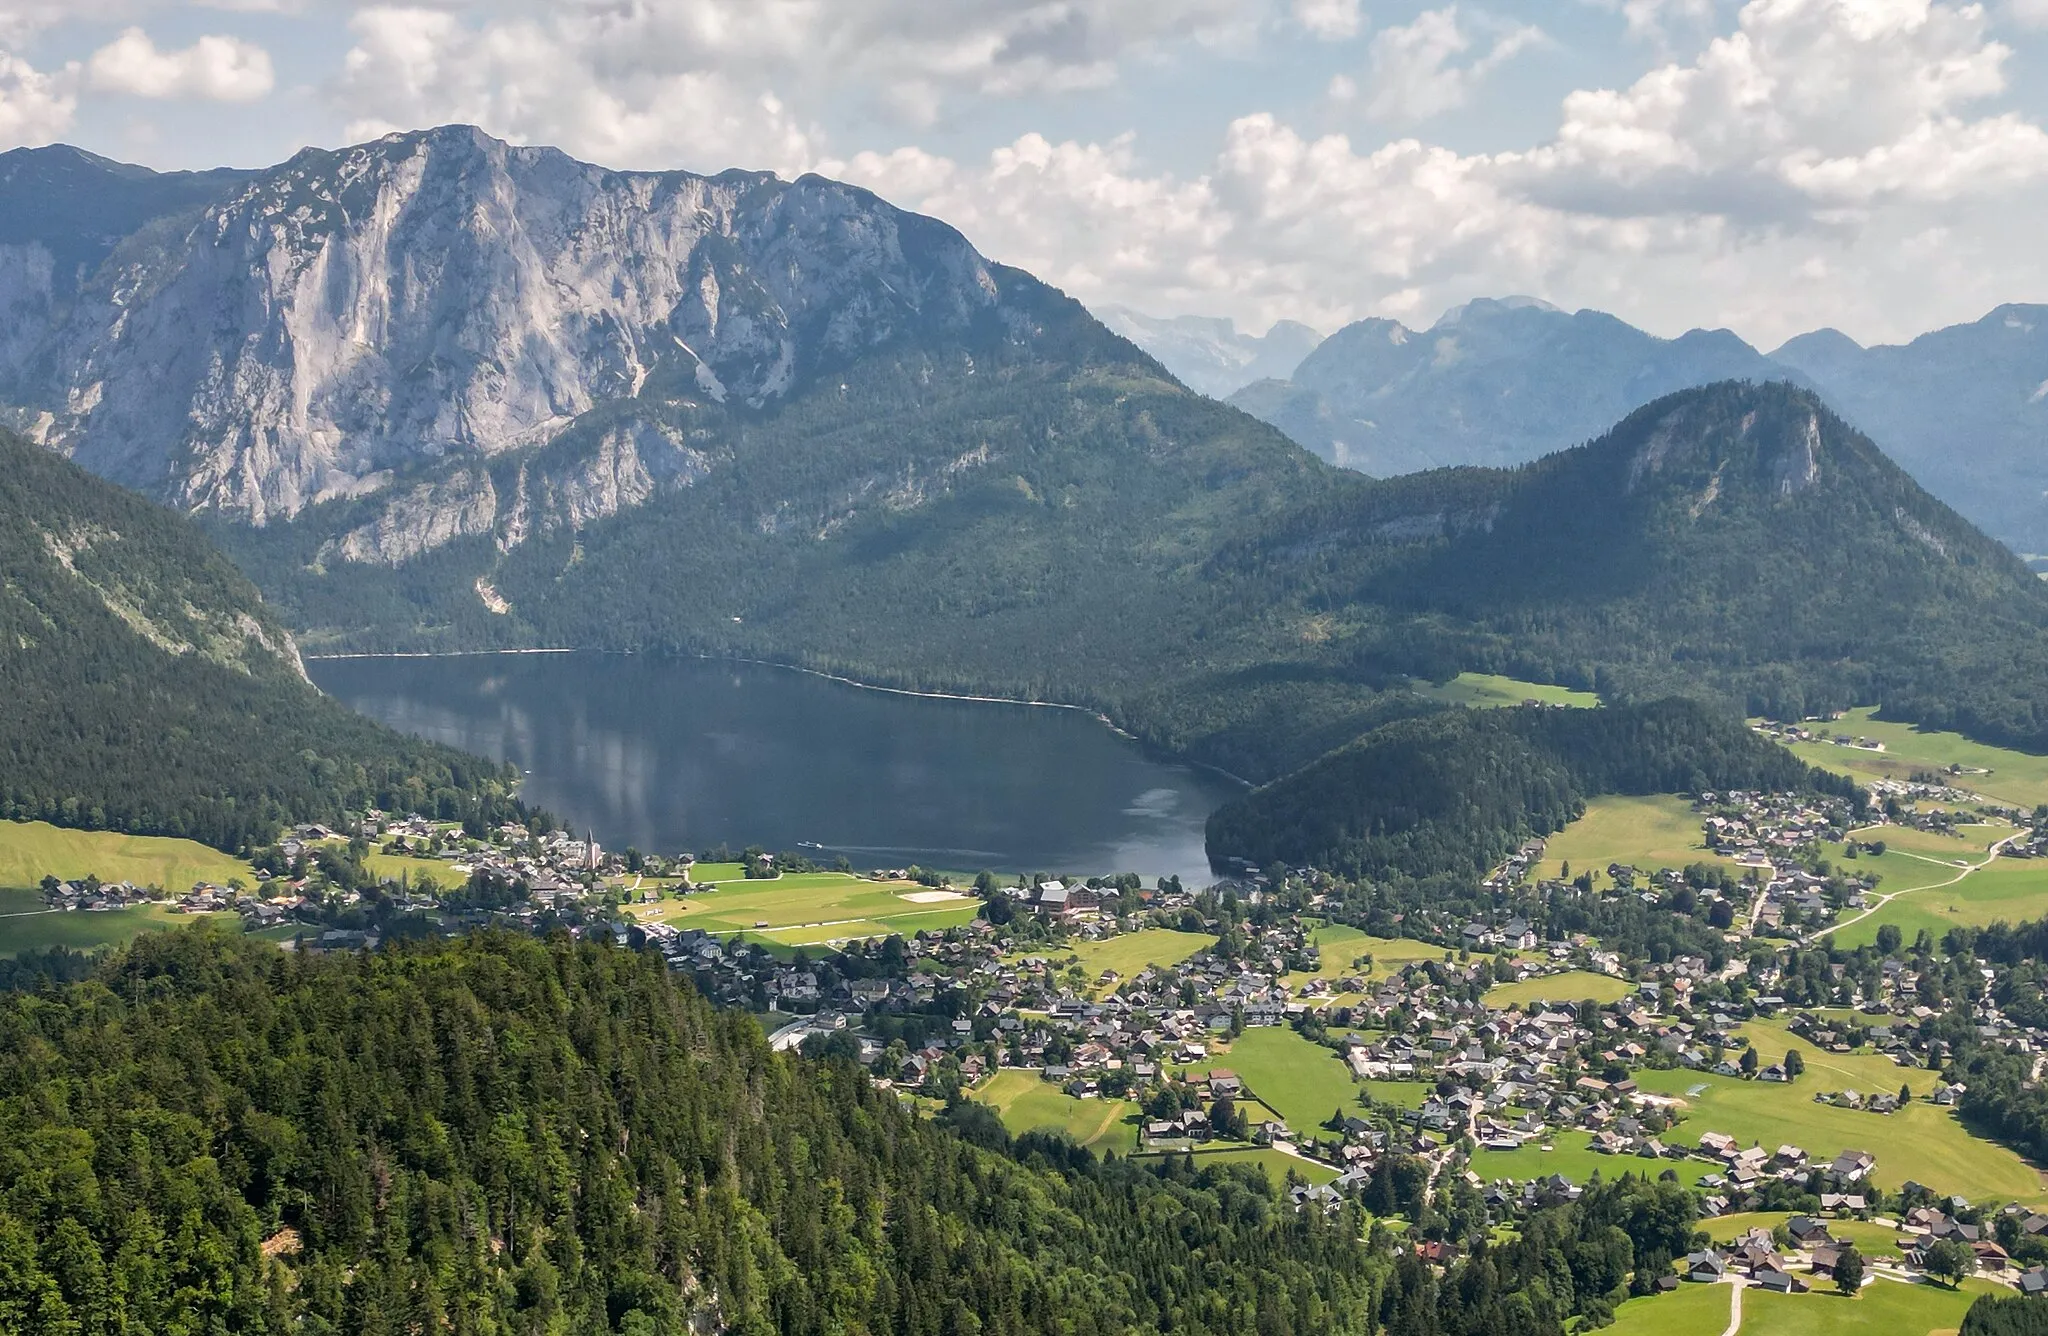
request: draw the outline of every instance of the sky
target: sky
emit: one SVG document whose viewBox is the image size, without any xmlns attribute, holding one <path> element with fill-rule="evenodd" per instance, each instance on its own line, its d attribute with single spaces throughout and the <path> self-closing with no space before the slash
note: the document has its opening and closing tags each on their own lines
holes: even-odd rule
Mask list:
<svg viewBox="0 0 2048 1336">
<path fill-rule="evenodd" d="M 1521 294 L 1610 311 L 1660 334 L 1725 326 L 1762 347 L 1825 325 L 1870 344 L 1978 317 L 2004 301 L 2048 301 L 2048 0 L 1551 0 L 1541 4 L 1419 0 L 579 0 L 360 4 L 337 0 L 0 0 L 0 148 L 63 142 L 160 169 L 268 165 L 307 145 L 338 146 L 397 130 L 458 121 L 616 168 L 822 172 L 955 224 L 989 257 L 1026 268 L 1090 304 L 1120 303 L 1151 314 L 1227 316 L 1255 332 L 1284 317 L 1328 331 L 1371 314 L 1423 325 L 1470 297 Z"/>
</svg>

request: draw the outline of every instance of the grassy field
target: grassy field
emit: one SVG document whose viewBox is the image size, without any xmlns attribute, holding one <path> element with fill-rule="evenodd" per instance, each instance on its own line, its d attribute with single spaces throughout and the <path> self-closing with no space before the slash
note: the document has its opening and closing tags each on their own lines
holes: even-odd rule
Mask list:
<svg viewBox="0 0 2048 1336">
<path fill-rule="evenodd" d="M 1902 1234 L 1886 1226 L 1864 1221 L 1831 1219 L 1826 1222 L 1833 1238 L 1850 1240 L 1865 1257 L 1895 1258 L 1899 1256 Z M 1717 1244 L 1728 1244 L 1753 1227 L 1769 1231 L 1792 1218 L 1789 1212 L 1734 1213 L 1702 1221 L 1702 1226 Z"/>
<path fill-rule="evenodd" d="M 1998 1198 L 2032 1203 L 2048 1199 L 2039 1175 L 2010 1150 L 1971 1136 L 1949 1111 L 1921 1101 L 1888 1116 L 1817 1104 L 1814 1093 L 1851 1087 L 1867 1092 L 1898 1089 L 1902 1079 L 1914 1078 L 1924 1087 L 1933 1074 L 1890 1067 L 1888 1083 L 1865 1078 L 1878 1073 L 1852 1057 L 1845 1066 L 1839 1055 L 1818 1054 L 1802 1043 L 1809 1068 L 1794 1085 L 1748 1081 L 1683 1070 L 1638 1072 L 1636 1079 L 1645 1091 L 1682 1098 L 1688 1117 L 1663 1140 L 1691 1146 L 1706 1131 L 1724 1132 L 1744 1145 L 1798 1145 L 1815 1160 L 1829 1159 L 1847 1149 L 1867 1149 L 1878 1156 L 1873 1180 L 1889 1190 L 1912 1178 L 1944 1193 L 1959 1193 L 1973 1199 Z M 1765 1042 L 1762 1055 L 1773 1060 L 1779 1055 Z M 1696 1097 L 1685 1093 L 1695 1086 L 1704 1087 Z"/>
<path fill-rule="evenodd" d="M 942 894 L 910 882 L 882 883 L 838 873 L 805 873 L 768 880 L 733 880 L 675 899 L 635 908 L 636 918 L 642 922 L 659 922 L 716 933 L 747 933 L 749 937 L 790 945 L 810 945 L 956 926 L 972 919 L 980 906 L 973 897 Z"/>
<path fill-rule="evenodd" d="M 736 862 L 728 863 L 695 863 L 688 870 L 688 881 L 698 885 L 708 885 L 745 879 L 745 864 Z"/>
<path fill-rule="evenodd" d="M 1065 1130 L 1082 1145 L 1129 1154 L 1138 1144 L 1137 1105 L 1127 1100 L 1072 1098 L 1031 1071 L 1006 1070 L 997 1072 L 971 1092 L 972 1097 L 994 1108 L 1012 1134 L 1041 1129 Z"/>
<path fill-rule="evenodd" d="M 1130 978 L 1149 966 L 1164 966 L 1178 963 L 1215 944 L 1216 938 L 1207 934 L 1182 932 L 1168 929 L 1146 929 L 1097 941 L 1073 943 L 1072 950 L 1093 987 L 1095 980 L 1105 971 L 1113 971 L 1122 979 Z"/>
<path fill-rule="evenodd" d="M 1559 974 L 1493 986 L 1485 995 L 1485 1003 L 1491 1007 L 1527 1006 L 1538 1001 L 1569 1004 L 1588 998 L 1602 1004 L 1617 1001 L 1633 992 L 1633 987 L 1628 981 L 1603 974 L 1575 970 Z"/>
<path fill-rule="evenodd" d="M 1870 832 L 1870 837 L 1886 839 L 1887 853 L 1876 860 L 1867 855 L 1847 867 L 1876 867 L 1883 875 L 1879 893 L 1907 892 L 1881 906 L 1877 911 L 1836 931 L 1836 943 L 1850 948 L 1873 941 L 1880 925 L 1897 925 L 1909 944 L 1924 927 L 1937 941 L 1951 926 L 1981 926 L 2001 919 L 2015 922 L 2048 915 L 2048 861 L 2008 858 L 1989 860 L 1989 846 L 2013 832 L 2003 825 L 1967 826 L 1968 839 L 1956 839 L 1925 832 L 1884 829 Z"/>
<path fill-rule="evenodd" d="M 2048 800 L 2048 758 L 1969 741 L 1958 734 L 1919 730 L 1909 725 L 1876 721 L 1870 709 L 1858 709 L 1831 725 L 1815 725 L 1833 734 L 1864 737 L 1885 744 L 1884 752 L 1872 752 L 1826 743 L 1795 743 L 1791 749 L 1814 765 L 1865 780 L 1874 777 L 1906 779 L 1915 771 L 1959 765 L 1989 773 L 1957 775 L 1946 782 L 2028 809 Z"/>
<path fill-rule="evenodd" d="M 460 887 L 467 879 L 452 870 L 448 860 L 415 857 L 372 852 L 363 857 L 364 867 L 379 880 L 398 881 L 410 887 L 423 888 L 430 885 L 450 889 Z"/>
<path fill-rule="evenodd" d="M 1417 693 L 1450 704 L 1483 707 L 1516 706 L 1532 700 L 1543 704 L 1596 708 L 1601 702 L 1596 694 L 1557 686 L 1532 683 L 1497 675 L 1466 672 L 1442 685 L 1420 683 L 1415 686 Z"/>
<path fill-rule="evenodd" d="M 204 915 L 173 914 L 161 906 L 149 905 L 104 912 L 16 912 L 0 918 L 0 957 L 61 945 L 80 951 L 122 945 L 145 932 L 175 928 L 206 918 L 232 931 L 240 931 L 240 916 L 227 913 Z"/>
<path fill-rule="evenodd" d="M 1261 1148 L 1220 1150 L 1198 1150 L 1195 1154 L 1197 1167 L 1208 1167 L 1219 1164 L 1236 1163 L 1256 1164 L 1263 1167 L 1276 1187 L 1284 1185 L 1290 1172 L 1312 1184 L 1329 1183 L 1339 1176 L 1339 1171 L 1330 1166 L 1273 1150 Z"/>
<path fill-rule="evenodd" d="M 1543 1151 L 1539 1143 L 1531 1143 L 1513 1151 L 1475 1150 L 1471 1164 L 1472 1170 L 1486 1181 L 1501 1179 L 1524 1182 L 1559 1174 L 1576 1183 L 1585 1184 L 1597 1173 L 1603 1180 L 1612 1181 L 1626 1174 L 1655 1179 L 1667 1168 L 1675 1170 L 1684 1184 L 1695 1185 L 1700 1177 L 1715 1170 L 1713 1166 L 1701 1160 L 1652 1160 L 1638 1157 L 1600 1154 L 1589 1149 L 1590 1135 L 1576 1131 L 1564 1131 L 1552 1138 L 1550 1151 Z"/>
<path fill-rule="evenodd" d="M 1252 1094 L 1276 1111 L 1297 1135 L 1309 1135 L 1339 1109 L 1349 1112 L 1356 1108 L 1357 1089 L 1348 1068 L 1333 1050 L 1314 1044 L 1293 1031 L 1278 1026 L 1247 1030 L 1228 1050 L 1189 1070 L 1203 1075 L 1217 1067 L 1235 1072 Z"/>
<path fill-rule="evenodd" d="M 0 886 L 34 888 L 46 874 L 68 880 L 96 874 L 102 881 L 154 885 L 182 894 L 200 880 L 221 884 L 235 878 L 253 886 L 255 877 L 249 865 L 194 841 L 63 829 L 45 823 L 0 821 Z"/>
<path fill-rule="evenodd" d="M 1609 796 L 1592 799 L 1582 817 L 1548 840 L 1540 877 L 1559 877 L 1568 862 L 1574 876 L 1589 870 L 1596 872 L 1600 884 L 1606 884 L 1605 869 L 1614 862 L 1650 871 L 1702 862 L 1734 866 L 1732 861 L 1710 854 L 1704 847 L 1701 819 L 1686 799 L 1673 796 L 1628 797 Z"/>
<path fill-rule="evenodd" d="M 1314 979 L 1333 980 L 1349 976 L 1380 977 L 1412 962 L 1442 960 L 1447 953 L 1446 948 L 1412 939 L 1372 937 L 1356 927 L 1328 923 L 1314 930 L 1310 940 L 1319 950 L 1319 967 L 1313 971 L 1296 971 L 1286 976 L 1286 985 L 1293 990 Z M 1369 967 L 1354 963 L 1367 956 L 1372 959 Z"/>
<path fill-rule="evenodd" d="M 1865 1286 L 1854 1299 L 1840 1295 L 1829 1285 L 1803 1295 L 1782 1295 L 1751 1289 L 1745 1293 L 1741 1336 L 1927 1336 L 1930 1332 L 1952 1332 L 1961 1325 L 1963 1315 L 1980 1294 L 2005 1291 L 1985 1281 L 1967 1281 L 1959 1290 L 1880 1279 Z"/>
<path fill-rule="evenodd" d="M 1614 1309 L 1614 1324 L 1604 1329 L 1603 1336 L 1718 1336 L 1726 1328 L 1731 1309 L 1731 1286 L 1687 1283 L 1673 1293 L 1630 1299 Z"/>
</svg>

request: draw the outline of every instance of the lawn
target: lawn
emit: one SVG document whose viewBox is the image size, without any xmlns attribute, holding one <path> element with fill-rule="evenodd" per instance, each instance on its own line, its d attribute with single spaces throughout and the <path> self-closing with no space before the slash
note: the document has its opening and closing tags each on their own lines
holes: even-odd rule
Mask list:
<svg viewBox="0 0 2048 1336">
<path fill-rule="evenodd" d="M 1835 734 L 1865 737 L 1886 745 L 1882 753 L 1824 743 L 1793 743 L 1794 752 L 1815 765 L 1859 778 L 1879 777 L 1905 779 L 1916 771 L 1957 765 L 1990 772 L 1949 777 L 1947 783 L 2029 809 L 2048 800 L 2048 758 L 1971 741 L 1953 733 L 1920 730 L 1910 725 L 1876 721 L 1868 708 L 1852 711 L 1835 724 L 1813 726 Z"/>
<path fill-rule="evenodd" d="M 1925 1086 L 1933 1074 L 1889 1067 L 1889 1083 L 1864 1078 L 1878 1074 L 1867 1059 L 1815 1053 L 1810 1045 L 1800 1044 L 1809 1064 L 1807 1074 L 1791 1085 L 1750 1081 L 1683 1070 L 1637 1072 L 1636 1079 L 1646 1092 L 1679 1097 L 1687 1107 L 1687 1118 L 1663 1140 L 1691 1146 L 1703 1132 L 1722 1131 L 1744 1145 L 1799 1145 L 1814 1160 L 1830 1159 L 1845 1149 L 1866 1149 L 1879 1156 L 1873 1180 L 1891 1190 L 1910 1178 L 1943 1193 L 2031 1202 L 2045 1199 L 2040 1177 L 2011 1150 L 1971 1136 L 1949 1111 L 1921 1101 L 1887 1116 L 1814 1103 L 1814 1093 L 1851 1087 L 1865 1091 L 1896 1090 L 1903 1079 L 1915 1079 Z M 1764 1057 L 1775 1058 L 1771 1043 L 1764 1043 Z M 1696 1098 L 1684 1093 L 1695 1086 L 1705 1087 Z"/>
<path fill-rule="evenodd" d="M 1417 961 L 1440 961 L 1449 953 L 1445 947 L 1413 939 L 1372 937 L 1354 926 L 1327 924 L 1315 929 L 1309 940 L 1319 951 L 1319 967 L 1313 971 L 1296 971 L 1287 975 L 1285 981 L 1291 991 L 1314 979 L 1332 980 L 1353 975 L 1368 976 L 1382 975 Z M 1355 962 L 1369 956 L 1372 964 L 1363 967 Z"/>
<path fill-rule="evenodd" d="M 1730 1314 L 1732 1287 L 1727 1285 L 1687 1284 L 1671 1293 L 1627 1300 L 1614 1309 L 1614 1323 L 1603 1330 L 1603 1336 L 1718 1336 L 1726 1328 Z"/>
<path fill-rule="evenodd" d="M 240 918 L 235 914 L 197 915 L 173 914 L 160 905 L 148 905 L 110 911 L 18 912 L 0 918 L 0 957 L 60 945 L 80 950 L 122 945 L 143 933 L 182 926 L 203 918 L 215 921 L 232 931 L 240 931 Z"/>
<path fill-rule="evenodd" d="M 938 892 L 912 882 L 877 882 L 842 873 L 803 873 L 771 879 L 729 881 L 680 897 L 634 908 L 640 922 L 665 922 L 680 928 L 697 928 L 714 933 L 745 932 L 787 945 L 809 945 L 955 926 L 971 920 L 980 907 L 974 897 Z"/>
<path fill-rule="evenodd" d="M 1605 885 L 1604 870 L 1616 862 L 1649 871 L 1701 862 L 1734 866 L 1733 862 L 1707 852 L 1703 842 L 1703 821 L 1687 799 L 1674 796 L 1607 796 L 1589 800 L 1584 815 L 1548 840 L 1540 877 L 1559 877 L 1568 862 L 1575 876 L 1591 869 Z"/>
<path fill-rule="evenodd" d="M 1279 1027 L 1262 1027 L 1245 1031 L 1225 1052 L 1215 1054 L 1209 1063 L 1191 1069 L 1201 1074 L 1219 1068 L 1235 1072 L 1250 1094 L 1276 1111 L 1296 1135 L 1309 1136 L 1339 1109 L 1348 1112 L 1356 1108 L 1357 1088 L 1346 1065 L 1333 1050 L 1317 1045 L 1291 1030 Z"/>
<path fill-rule="evenodd" d="M 248 865 L 200 843 L 188 840 L 64 829 L 40 822 L 0 821 L 0 886 L 36 888 L 45 874 L 68 880 L 96 874 L 102 881 L 154 885 L 182 894 L 200 881 L 224 884 L 232 878 L 253 885 L 256 878 Z"/>
<path fill-rule="evenodd" d="M 1339 1176 L 1339 1171 L 1331 1166 L 1266 1148 L 1247 1148 L 1222 1150 L 1197 1150 L 1194 1155 L 1197 1166 L 1203 1168 L 1226 1163 L 1250 1163 L 1262 1166 L 1276 1187 L 1283 1186 L 1290 1171 L 1312 1184 L 1329 1183 Z"/>
<path fill-rule="evenodd" d="M 1137 1148 L 1137 1104 L 1124 1100 L 1073 1098 L 1042 1078 L 1035 1071 L 1003 1070 L 992 1075 L 970 1094 L 973 1098 L 994 1108 L 1012 1134 L 1044 1129 L 1065 1130 L 1081 1145 L 1127 1154 Z"/>
<path fill-rule="evenodd" d="M 1826 1222 L 1833 1238 L 1852 1242 L 1865 1257 L 1896 1258 L 1900 1253 L 1900 1242 L 1905 1236 L 1886 1226 L 1864 1221 L 1831 1219 Z M 1753 1227 L 1769 1231 L 1792 1218 L 1789 1212 L 1736 1213 L 1709 1219 L 1701 1224 L 1717 1244 L 1728 1244 Z"/>
<path fill-rule="evenodd" d="M 467 880 L 464 876 L 452 870 L 449 860 L 372 852 L 363 858 L 364 868 L 381 881 L 393 881 L 417 888 L 432 886 L 451 889 L 459 887 Z"/>
<path fill-rule="evenodd" d="M 708 885 L 724 882 L 745 880 L 745 864 L 736 862 L 728 863 L 694 863 L 688 869 L 688 881 L 698 885 Z"/>
<path fill-rule="evenodd" d="M 1985 850 L 1950 841 L 1948 847 L 1953 857 L 1968 858 L 1975 866 L 1967 872 L 1944 861 L 1926 861 L 1889 849 L 1879 864 L 1886 872 L 1878 891 L 1909 891 L 1837 932 L 1836 941 L 1850 948 L 1873 941 L 1880 925 L 1895 924 L 1909 944 L 1924 927 L 1938 941 L 1949 928 L 1958 925 L 1981 926 L 1999 920 L 2018 922 L 2048 915 L 2048 860 L 2001 858 L 1987 863 Z M 1985 844 L 2003 836 L 2005 827 L 1972 827 Z M 1895 879 L 1894 869 L 1905 875 Z"/>
<path fill-rule="evenodd" d="M 1561 1131 L 1549 1143 L 1554 1149 L 1544 1152 L 1540 1143 L 1531 1142 L 1514 1151 L 1475 1150 L 1470 1168 L 1485 1181 L 1505 1179 L 1521 1183 L 1557 1174 L 1583 1186 L 1597 1173 L 1603 1180 L 1613 1181 L 1626 1174 L 1655 1179 L 1666 1169 L 1675 1170 L 1682 1182 L 1692 1187 L 1702 1175 L 1713 1172 L 1715 1167 L 1701 1160 L 1657 1160 L 1633 1156 L 1600 1154 L 1589 1149 L 1590 1135 L 1576 1131 Z"/>
<path fill-rule="evenodd" d="M 1121 934 L 1098 941 L 1075 942 L 1071 949 L 1092 984 L 1105 971 L 1113 971 L 1122 979 L 1128 979 L 1149 966 L 1167 966 L 1184 961 L 1199 951 L 1215 944 L 1216 938 L 1206 933 L 1190 933 L 1167 929 L 1146 929 L 1137 932 Z"/>
<path fill-rule="evenodd" d="M 1602 1004 L 1618 1001 L 1634 991 L 1633 986 L 1626 980 L 1602 974 L 1576 970 L 1512 983 L 1498 984 L 1488 990 L 1484 999 L 1487 1006 L 1498 1009 L 1514 1006 L 1526 1006 L 1539 1001 L 1570 1005 L 1588 998 Z"/>
<path fill-rule="evenodd" d="M 1596 694 L 1558 686 L 1532 683 L 1497 675 L 1466 672 L 1443 684 L 1417 683 L 1414 688 L 1417 693 L 1445 703 L 1481 707 L 1517 706 L 1532 700 L 1543 704 L 1579 707 L 1597 707 L 1602 703 Z"/>
<path fill-rule="evenodd" d="M 1966 1281 L 1960 1290 L 1880 1279 L 1865 1286 L 1853 1300 L 1826 1286 L 1804 1295 L 1783 1295 L 1752 1289 L 1744 1294 L 1744 1313 L 1740 1336 L 1884 1336 L 1926 1336 L 1929 1332 L 1957 1330 L 1967 1309 L 1981 1293 L 2008 1292 L 1985 1281 Z"/>
</svg>

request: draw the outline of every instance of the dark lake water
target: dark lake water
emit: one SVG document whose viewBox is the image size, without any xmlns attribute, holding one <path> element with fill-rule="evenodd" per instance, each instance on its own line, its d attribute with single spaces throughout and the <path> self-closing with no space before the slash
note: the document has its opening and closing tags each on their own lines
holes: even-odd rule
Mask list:
<svg viewBox="0 0 2048 1336">
<path fill-rule="evenodd" d="M 1202 836 L 1206 815 L 1238 789 L 1222 777 L 1158 759 L 1081 711 L 893 695 L 766 666 L 640 656 L 530 654 L 313 661 L 307 667 L 321 688 L 357 710 L 402 730 L 513 763 L 526 772 L 525 796 L 609 846 L 668 852 L 725 845 L 788 850 L 812 841 L 864 868 L 918 863 L 963 871 L 1176 874 L 1193 885 L 1209 880 Z"/>
</svg>

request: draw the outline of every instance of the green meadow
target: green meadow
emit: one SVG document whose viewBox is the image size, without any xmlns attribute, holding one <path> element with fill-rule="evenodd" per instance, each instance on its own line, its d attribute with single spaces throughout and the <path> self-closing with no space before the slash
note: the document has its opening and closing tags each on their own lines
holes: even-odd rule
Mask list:
<svg viewBox="0 0 2048 1336">
<path fill-rule="evenodd" d="M 1040 1077 L 1036 1071 L 1013 1070 L 998 1071 L 969 1093 L 971 1097 L 994 1108 L 1012 1134 L 1035 1130 L 1057 1130 L 1067 1132 L 1081 1145 L 1127 1154 L 1137 1148 L 1139 1107 L 1128 1100 L 1074 1098 Z"/>
<path fill-rule="evenodd" d="M 1520 1183 L 1559 1174 L 1576 1183 L 1585 1184 L 1596 1174 L 1608 1182 L 1629 1173 L 1639 1178 L 1657 1178 L 1665 1169 L 1673 1169 L 1685 1185 L 1695 1185 L 1700 1177 L 1715 1170 L 1706 1161 L 1649 1159 L 1634 1156 L 1601 1154 L 1590 1149 L 1590 1135 L 1577 1131 L 1562 1131 L 1546 1143 L 1531 1142 L 1513 1151 L 1475 1150 L 1470 1168 L 1485 1181 L 1504 1179 Z M 1553 1149 L 1543 1151 L 1542 1144 L 1549 1144 Z"/>
<path fill-rule="evenodd" d="M 1488 1006 L 1499 1009 L 1515 1006 L 1527 1007 L 1538 1001 L 1569 1005 L 1588 998 L 1602 1004 L 1618 1001 L 1635 991 L 1627 980 L 1603 974 L 1575 970 L 1511 983 L 1498 984 L 1488 990 L 1484 1000 Z"/>
<path fill-rule="evenodd" d="M 1336 1111 L 1353 1111 L 1357 1106 L 1357 1087 L 1346 1064 L 1333 1050 L 1315 1044 L 1283 1026 L 1248 1029 L 1227 1049 L 1187 1070 L 1197 1076 L 1218 1068 L 1234 1072 L 1257 1099 L 1275 1111 L 1297 1135 L 1309 1136 Z"/>
<path fill-rule="evenodd" d="M 1630 1299 L 1615 1308 L 1613 1324 L 1604 1329 L 1604 1336 L 1720 1336 L 1727 1326 L 1731 1310 L 1731 1286 L 1715 1284 L 1686 1284 L 1671 1293 Z"/>
<path fill-rule="evenodd" d="M 956 926 L 973 920 L 980 904 L 971 896 L 935 891 L 912 882 L 877 882 L 842 873 L 802 873 L 772 879 L 724 881 L 681 898 L 635 907 L 636 919 L 723 934 L 738 933 L 788 946 L 825 944 Z"/>
<path fill-rule="evenodd" d="M 1417 693 L 1445 703 L 1478 707 L 1518 706 L 1531 701 L 1543 704 L 1588 708 L 1600 706 L 1601 700 L 1596 694 L 1558 686 L 1533 683 L 1497 675 L 1466 672 L 1443 684 L 1418 683 L 1413 688 Z"/>
<path fill-rule="evenodd" d="M 1910 725 L 1878 721 L 1868 708 L 1854 710 L 1835 723 L 1809 726 L 1832 735 L 1860 736 L 1884 744 L 1885 751 L 1875 752 L 1828 743 L 1796 743 L 1791 749 L 1810 763 L 1863 780 L 1874 778 L 1908 779 L 1914 772 L 1959 765 L 1974 772 L 1947 778 L 1951 785 L 2029 809 L 2048 800 L 2048 758 L 1971 741 L 1955 733 L 1921 730 Z"/>
<path fill-rule="evenodd" d="M 153 885 L 182 894 L 201 881 L 223 884 L 234 878 L 253 885 L 254 875 L 249 865 L 200 843 L 181 839 L 65 829 L 40 822 L 0 821 L 0 887 L 36 888 L 46 874 L 69 880 L 95 874 L 104 882 L 131 882 L 137 885 Z"/>
<path fill-rule="evenodd" d="M 1930 1333 L 1956 1331 L 1970 1305 L 1982 1294 L 2011 1292 L 1985 1281 L 1967 1281 L 1957 1291 L 1931 1284 L 1910 1284 L 1881 1278 L 1867 1285 L 1852 1299 L 1825 1285 L 1803 1295 L 1784 1295 L 1752 1289 L 1746 1291 L 1740 1336 L 1926 1336 Z"/>
<path fill-rule="evenodd" d="M 1702 820 L 1685 798 L 1661 795 L 1644 797 L 1605 796 L 1588 801 L 1584 815 L 1548 840 L 1539 876 L 1559 877 L 1568 863 L 1574 876 L 1592 870 L 1601 884 L 1606 884 L 1605 869 L 1615 863 L 1651 870 L 1703 862 L 1734 866 L 1732 861 L 1709 853 L 1704 846 Z"/>
<path fill-rule="evenodd" d="M 1131 978 L 1149 966 L 1162 967 L 1177 964 L 1215 943 L 1215 937 L 1202 933 L 1190 933 L 1167 929 L 1146 929 L 1098 940 L 1072 943 L 1071 951 L 1088 977 L 1092 990 L 1097 979 L 1106 971 L 1114 972 L 1120 980 Z"/>
</svg>

